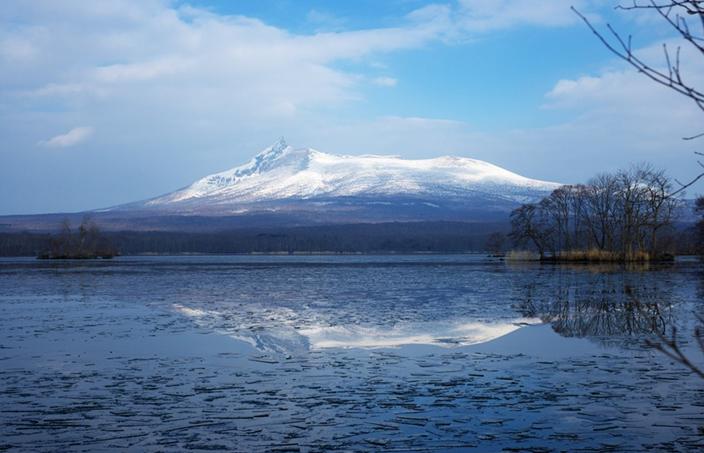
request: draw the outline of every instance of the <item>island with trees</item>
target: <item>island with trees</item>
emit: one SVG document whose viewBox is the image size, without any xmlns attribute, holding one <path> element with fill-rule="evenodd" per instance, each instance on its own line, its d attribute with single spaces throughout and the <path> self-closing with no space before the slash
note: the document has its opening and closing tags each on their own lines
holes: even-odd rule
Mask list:
<svg viewBox="0 0 704 453">
<path fill-rule="evenodd" d="M 682 201 L 675 197 L 672 184 L 663 172 L 648 165 L 639 165 L 626 170 L 601 174 L 583 185 L 566 185 L 557 189 L 538 203 L 522 205 L 511 213 L 511 237 L 517 246 L 537 252 L 540 261 L 630 262 L 673 259 L 675 223 L 678 213 L 683 209 Z"/>
<path fill-rule="evenodd" d="M 52 237 L 49 243 L 49 249 L 41 252 L 38 256 L 39 259 L 111 259 L 118 254 L 117 250 L 112 244 L 110 240 L 102 234 L 97 224 L 89 218 L 86 217 L 76 230 L 72 229 L 71 225 L 69 220 L 63 220 L 61 227 L 60 232 Z"/>
</svg>

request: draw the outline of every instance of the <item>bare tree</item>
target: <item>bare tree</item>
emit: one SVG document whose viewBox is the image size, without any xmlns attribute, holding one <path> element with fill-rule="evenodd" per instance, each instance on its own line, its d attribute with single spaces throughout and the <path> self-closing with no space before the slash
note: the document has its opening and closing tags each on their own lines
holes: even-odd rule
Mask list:
<svg viewBox="0 0 704 453">
<path fill-rule="evenodd" d="M 647 186 L 653 177 L 654 171 L 650 166 L 642 164 L 626 170 L 621 170 L 616 173 L 616 178 L 618 182 L 619 192 L 617 199 L 617 204 L 620 215 L 620 231 L 622 247 L 621 251 L 627 259 L 633 257 L 636 251 L 646 251 L 645 238 L 648 222 L 647 207 L 651 202 L 648 198 L 650 194 Z"/>
<path fill-rule="evenodd" d="M 545 242 L 546 238 L 546 234 L 540 220 L 541 214 L 535 205 L 527 204 L 518 208 L 511 213 L 511 222 L 512 230 L 509 236 L 516 245 L 522 246 L 529 242 L 533 245 L 538 252 L 541 259 L 544 258 L 546 246 Z"/>
<path fill-rule="evenodd" d="M 647 226 L 651 233 L 650 242 L 650 254 L 657 255 L 660 251 L 659 236 L 661 232 L 671 226 L 671 220 L 675 214 L 675 212 L 681 205 L 680 201 L 668 195 L 672 192 L 672 185 L 669 180 L 665 175 L 663 171 L 653 171 L 649 173 L 644 189 L 646 193 Z"/>
<path fill-rule="evenodd" d="M 571 186 L 562 186 L 554 191 L 550 196 L 545 198 L 540 204 L 540 208 L 546 212 L 554 228 L 555 234 L 551 237 L 556 243 L 551 248 L 553 253 L 557 250 L 566 249 L 570 249 L 574 246 L 570 232 L 570 219 L 571 209 L 570 211 Z"/>
<path fill-rule="evenodd" d="M 590 180 L 584 190 L 584 197 L 585 209 L 592 214 L 584 217 L 584 221 L 595 245 L 601 250 L 611 250 L 614 243 L 614 236 L 616 217 L 617 184 L 614 176 L 609 174 L 601 174 Z"/>
<path fill-rule="evenodd" d="M 75 247 L 75 242 L 73 237 L 73 233 L 70 220 L 66 218 L 61 223 L 58 235 L 52 240 L 51 249 L 51 253 L 53 256 L 64 257 L 70 255 Z"/>
</svg>

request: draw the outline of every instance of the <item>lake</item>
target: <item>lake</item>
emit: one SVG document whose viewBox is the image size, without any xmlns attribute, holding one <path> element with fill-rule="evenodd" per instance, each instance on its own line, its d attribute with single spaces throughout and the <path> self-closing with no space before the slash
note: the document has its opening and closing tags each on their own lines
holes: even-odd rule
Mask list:
<svg viewBox="0 0 704 453">
<path fill-rule="evenodd" d="M 30 259 L 1 259 L 0 269 L 0 450 L 63 451 L 130 449 L 142 452 L 180 449 L 243 451 L 354 451 L 581 450 L 590 451 L 697 450 L 704 447 L 704 381 L 645 344 L 656 332 L 676 326 L 688 354 L 702 364 L 702 356 L 691 342 L 696 314 L 704 315 L 704 266 L 695 261 L 637 267 L 514 264 L 472 255 L 417 255 L 409 256 L 250 256 L 124 257 L 107 261 L 49 262 Z"/>
</svg>

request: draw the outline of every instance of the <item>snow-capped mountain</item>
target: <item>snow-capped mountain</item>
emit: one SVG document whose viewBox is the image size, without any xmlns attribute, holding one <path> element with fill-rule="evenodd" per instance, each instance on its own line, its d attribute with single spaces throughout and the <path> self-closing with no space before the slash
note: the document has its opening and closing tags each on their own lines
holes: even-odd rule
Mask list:
<svg viewBox="0 0 704 453">
<path fill-rule="evenodd" d="M 232 215 L 260 212 L 343 211 L 348 219 L 354 219 L 356 212 L 363 219 L 370 219 L 368 210 L 387 212 L 382 217 L 387 220 L 393 217 L 391 211 L 399 212 L 401 220 L 408 220 L 408 216 L 424 219 L 418 209 L 431 214 L 446 213 L 439 217 L 433 214 L 429 217 L 461 220 L 466 211 L 481 211 L 506 212 L 520 203 L 535 201 L 556 188 L 559 184 L 526 178 L 484 161 L 460 157 L 440 157 L 431 159 L 411 160 L 385 155 L 334 155 L 308 148 L 295 148 L 288 145 L 282 138 L 245 164 L 226 171 L 207 176 L 180 190 L 142 202 L 116 208 L 164 211 L 183 214 Z M 448 210 L 454 213 L 447 217 Z"/>
</svg>

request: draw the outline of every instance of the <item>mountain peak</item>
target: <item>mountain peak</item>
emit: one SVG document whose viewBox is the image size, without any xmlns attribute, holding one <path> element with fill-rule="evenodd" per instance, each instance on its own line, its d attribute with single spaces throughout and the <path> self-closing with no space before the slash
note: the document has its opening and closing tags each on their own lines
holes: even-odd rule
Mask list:
<svg viewBox="0 0 704 453">
<path fill-rule="evenodd" d="M 272 168 L 279 159 L 292 149 L 286 142 L 284 138 L 280 137 L 275 143 L 261 151 L 250 160 L 250 162 L 231 171 L 231 177 L 238 178 L 248 176 L 258 173 L 264 172 Z"/>
<path fill-rule="evenodd" d="M 272 149 L 285 149 L 288 145 L 286 141 L 284 136 L 280 136 L 271 146 Z"/>
<path fill-rule="evenodd" d="M 285 140 L 284 137 L 280 137 L 276 142 L 259 153 L 253 158 L 252 162 L 257 169 L 266 169 L 261 167 L 267 165 L 265 164 L 270 163 L 282 156 L 290 147 Z"/>
</svg>

